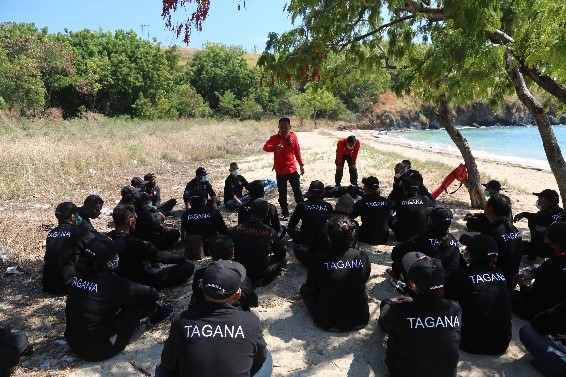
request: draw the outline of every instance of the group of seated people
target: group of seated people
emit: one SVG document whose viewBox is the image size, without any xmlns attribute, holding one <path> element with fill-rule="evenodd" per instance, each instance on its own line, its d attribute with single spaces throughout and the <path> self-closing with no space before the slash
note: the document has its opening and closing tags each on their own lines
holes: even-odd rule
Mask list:
<svg viewBox="0 0 566 377">
<path fill-rule="evenodd" d="M 449 231 L 453 217 L 451 209 L 437 205 L 422 183 L 422 176 L 405 160 L 396 166 L 393 190 L 387 198 L 380 195 L 380 181 L 372 175 L 362 179 L 362 188 L 329 189 L 319 180 L 311 181 L 303 203 L 298 203 L 286 226 L 281 225 L 276 207 L 264 199 L 266 182 L 262 180 L 248 182 L 240 175 L 237 163 L 231 163 L 224 191 L 224 207 L 238 211 L 238 225 L 229 230 L 218 207 L 220 203 L 203 167 L 197 169 L 195 178 L 188 183 L 183 198 L 185 204 L 179 231 L 163 222 L 177 204 L 174 198 L 162 204 L 154 173 L 147 173 L 143 179 L 136 177 L 122 191 L 122 200 L 113 210 L 114 230 L 103 236 L 89 222 L 99 216 L 104 202 L 98 195 L 88 196 L 81 207 L 67 201 L 58 205 L 54 213 L 59 223 L 47 236 L 43 281 L 44 292 L 67 296 L 65 340 L 80 358 L 94 361 L 106 359 L 124 350 L 143 318 L 153 327 L 172 315 L 173 305 L 160 303 L 160 289 L 186 283 L 193 276 L 193 293 L 189 306 L 172 325 L 155 375 L 164 376 L 271 375 L 272 359 L 262 335 L 260 321 L 249 309 L 259 305 L 254 287 L 263 286 L 277 278 L 290 258 L 282 240 L 286 232 L 294 243 L 294 257 L 307 267 L 306 280 L 293 299 L 303 301 L 315 325 L 327 331 L 356 331 L 368 325 L 370 315 L 366 285 L 372 271 L 369 255 L 358 248 L 358 242 L 380 245 L 390 242 L 389 229 L 397 241 L 392 251 L 391 281 L 403 294 L 380 302 L 379 325 L 388 334 L 386 362 L 391 376 L 455 376 L 460 349 L 470 353 L 497 355 L 505 353 L 511 339 L 511 312 L 532 322 L 521 330 L 521 339 L 548 374 L 559 376 L 566 371 L 565 353 L 557 335 L 564 330 L 563 308 L 566 303 L 566 246 L 566 216 L 560 206 L 557 192 L 548 189 L 536 194 L 539 213 L 518 213 L 513 219 L 510 199 L 499 192 L 501 186 L 496 180 L 486 183 L 487 204 L 482 214 L 466 215 L 468 229 L 479 234 L 463 234 L 458 241 Z M 523 255 L 547 258 L 537 269 L 519 270 Z M 525 242 L 512 221 L 528 218 L 531 240 Z M 195 272 L 194 261 L 210 255 L 212 262 Z M 553 355 L 540 351 L 550 344 L 557 350 Z M 325 200 L 329 195 L 337 198 L 335 207 Z M 466 245 L 465 253 L 460 252 L 460 244 Z"/>
</svg>

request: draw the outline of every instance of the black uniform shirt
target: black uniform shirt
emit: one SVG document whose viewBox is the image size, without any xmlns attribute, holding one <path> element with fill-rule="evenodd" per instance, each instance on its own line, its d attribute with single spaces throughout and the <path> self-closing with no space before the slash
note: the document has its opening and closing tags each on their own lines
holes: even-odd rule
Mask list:
<svg viewBox="0 0 566 377">
<path fill-rule="evenodd" d="M 238 310 L 231 305 L 224 304 L 205 303 L 181 313 L 180 318 L 173 322 L 168 339 L 165 342 L 161 357 L 161 365 L 168 371 L 178 376 L 189 377 L 250 376 L 252 370 L 257 371 L 265 361 L 266 347 L 259 319 L 253 313 Z"/>
<path fill-rule="evenodd" d="M 215 197 L 217 196 L 210 182 L 209 181 L 203 182 L 199 182 L 194 178 L 191 180 L 186 184 L 185 193 L 190 193 L 193 189 L 199 187 L 197 188 L 203 189 L 207 191 L 209 195 L 209 197 Z"/>
<path fill-rule="evenodd" d="M 559 334 L 563 336 L 566 334 L 566 301 L 563 301 L 554 307 L 537 314 L 529 323 L 538 331 L 546 335 L 555 335 Z"/>
<path fill-rule="evenodd" d="M 417 234 L 424 232 L 427 220 L 426 209 L 435 206 L 427 197 L 417 194 L 410 197 L 405 197 L 396 201 L 395 206 L 397 220 L 396 225 L 396 236 L 399 241 L 403 241 L 408 239 Z"/>
<path fill-rule="evenodd" d="M 464 269 L 460 269 L 447 279 L 445 286 L 445 295 L 446 299 L 458 301 L 462 310 L 462 331 L 460 348 L 467 352 L 485 354 L 499 354 L 505 352 L 511 339 L 511 316 L 512 316 L 510 295 L 505 278 L 501 270 L 487 266 L 471 266 Z"/>
<path fill-rule="evenodd" d="M 48 233 L 46 241 L 46 250 L 44 258 L 43 276 L 42 281 L 43 287 L 43 291 L 54 294 L 66 294 L 70 283 L 75 273 L 75 264 L 80 252 L 83 248 L 80 231 L 74 224 L 60 224 Z"/>
<path fill-rule="evenodd" d="M 150 262 L 158 262 L 170 264 L 184 263 L 185 259 L 183 255 L 176 255 L 170 252 L 157 250 L 152 244 L 148 242 L 126 233 L 111 231 L 106 235 L 113 240 L 120 259 L 118 267 L 115 272 L 119 275 L 136 282 L 145 283 L 150 279 L 153 268 Z"/>
<path fill-rule="evenodd" d="M 254 290 L 253 284 L 249 276 L 246 276 L 240 285 L 241 291 L 241 295 L 240 299 L 232 304 L 234 306 L 243 310 L 249 311 L 251 307 L 257 307 L 259 303 L 258 298 Z M 189 304 L 189 308 L 195 307 L 205 302 L 204 292 L 200 287 L 200 282 L 207 267 L 203 267 L 194 273 L 192 285 L 192 292 L 191 300 Z"/>
<path fill-rule="evenodd" d="M 214 236 L 227 233 L 227 227 L 221 214 L 218 210 L 207 207 L 198 208 L 192 207 L 190 209 L 183 212 L 181 219 L 181 226 L 186 235 L 201 235 L 204 240 L 208 240 Z"/>
<path fill-rule="evenodd" d="M 462 322 L 460 306 L 456 302 L 419 295 L 411 302 L 393 302 L 386 300 L 381 303 L 381 308 L 379 322 L 383 330 L 388 333 L 386 356 L 386 361 L 391 377 L 455 377 L 459 355 L 460 331 Z"/>
<path fill-rule="evenodd" d="M 368 255 L 362 251 L 354 249 L 349 249 L 342 255 L 337 255 L 329 250 L 325 250 L 314 255 L 309 266 L 305 286 L 307 294 L 314 299 L 316 310 L 315 319 L 321 325 L 329 328 L 350 329 L 359 325 L 365 325 L 369 319 L 369 311 L 366 284 L 371 271 L 371 266 Z"/>
<path fill-rule="evenodd" d="M 264 220 L 264 224 L 269 226 L 278 232 L 280 231 L 281 227 L 277 209 L 273 204 L 269 203 L 268 215 L 266 219 Z M 238 208 L 238 224 L 241 224 L 251 218 L 251 206 L 254 201 L 259 198 L 251 198 L 249 201 Z"/>
<path fill-rule="evenodd" d="M 445 240 L 429 231 L 427 231 L 413 237 L 407 241 L 401 243 L 393 247 L 391 255 L 392 260 L 397 261 L 401 261 L 404 255 L 414 251 L 423 253 L 432 258 L 435 258 L 441 261 L 447 276 L 459 268 L 460 253 L 457 240 L 450 234 L 447 235 Z"/>
<path fill-rule="evenodd" d="M 233 200 L 233 196 L 236 195 L 239 199 L 242 195 L 244 188 L 249 189 L 249 185 L 247 181 L 243 176 L 239 175 L 235 177 L 231 174 L 225 179 L 224 192 L 224 203 L 230 200 Z"/>
<path fill-rule="evenodd" d="M 545 310 L 557 305 L 566 299 L 566 253 L 559 253 L 546 260 L 535 272 L 535 279 L 532 284 L 531 289 L 525 292 L 527 299 L 541 310 Z"/>
<path fill-rule="evenodd" d="M 544 234 L 534 228 L 538 226 L 543 227 L 547 227 L 555 221 L 566 221 L 566 211 L 556 205 L 555 207 L 543 209 L 535 213 L 524 212 L 520 213 L 523 217 L 527 218 L 531 236 L 531 243 L 537 251 L 536 253 L 548 256 L 552 255 L 552 251 L 550 245 L 544 243 Z"/>
<path fill-rule="evenodd" d="M 294 229 L 301 220 L 301 225 L 300 229 L 302 234 L 306 237 L 305 240 L 309 245 L 314 236 L 313 231 L 315 222 L 318 215 L 322 213 L 331 211 L 333 206 L 329 203 L 321 199 L 310 199 L 305 202 L 298 203 L 288 222 L 288 229 Z"/>
<path fill-rule="evenodd" d="M 156 216 L 145 208 L 136 207 L 135 211 L 137 218 L 136 222 L 136 226 L 132 234 L 143 240 L 153 240 L 155 234 L 159 234 L 163 230 L 164 224 L 160 221 L 157 220 Z"/>
<path fill-rule="evenodd" d="M 496 266 L 503 272 L 509 288 L 512 288 L 514 285 L 513 281 L 514 277 L 518 272 L 523 253 L 523 247 L 522 236 L 519 230 L 508 220 L 499 220 L 490 224 L 487 232 L 486 233 L 493 237 L 498 245 L 498 257 Z"/>
<path fill-rule="evenodd" d="M 247 275 L 253 280 L 259 279 L 263 278 L 263 272 L 269 265 L 273 263 L 272 259 L 281 260 L 285 257 L 286 253 L 285 247 L 277 235 L 275 230 L 260 222 L 254 219 L 251 219 L 237 226 L 229 233 L 234 243 L 234 260 L 242 264 L 246 269 Z"/>
<path fill-rule="evenodd" d="M 102 270 L 85 277 L 73 277 L 67 297 L 65 310 L 66 320 L 65 338 L 73 350 L 80 350 L 86 347 L 103 332 L 108 330 L 114 323 L 116 315 L 121 308 L 134 306 L 151 307 L 158 298 L 158 292 L 154 288 L 132 282 L 109 271 Z"/>
<path fill-rule="evenodd" d="M 352 215 L 354 219 L 361 215 L 362 224 L 359 230 L 358 241 L 368 243 L 373 245 L 386 243 L 388 239 L 388 225 L 389 213 L 392 206 L 392 202 L 376 193 L 365 196 L 354 204 Z"/>
</svg>

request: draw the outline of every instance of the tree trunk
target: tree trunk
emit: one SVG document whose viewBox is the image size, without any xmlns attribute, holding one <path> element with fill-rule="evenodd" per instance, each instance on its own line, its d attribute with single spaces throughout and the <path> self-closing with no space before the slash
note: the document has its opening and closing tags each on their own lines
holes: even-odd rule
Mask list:
<svg viewBox="0 0 566 377">
<path fill-rule="evenodd" d="M 481 184 L 480 175 L 473 155 L 467 141 L 453 124 L 448 102 L 444 96 L 440 100 L 440 107 L 438 115 L 440 122 L 451 138 L 459 150 L 464 160 L 469 178 L 463 182 L 468 190 L 470 197 L 471 208 L 483 209 L 485 207 L 486 201 Z"/>
<path fill-rule="evenodd" d="M 564 204 L 566 197 L 566 164 L 545 110 L 531 94 L 526 85 L 523 76 L 518 67 L 517 61 L 514 58 L 511 51 L 507 50 L 505 54 L 506 64 L 506 70 L 514 86 L 519 99 L 527 108 L 533 116 L 538 128 L 549 165 L 557 183 L 561 197 Z"/>
</svg>

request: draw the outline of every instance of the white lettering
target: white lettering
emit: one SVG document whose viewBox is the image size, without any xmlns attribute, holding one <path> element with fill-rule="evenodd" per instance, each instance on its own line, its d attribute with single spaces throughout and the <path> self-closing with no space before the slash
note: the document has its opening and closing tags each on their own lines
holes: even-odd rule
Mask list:
<svg viewBox="0 0 566 377">
<path fill-rule="evenodd" d="M 516 239 L 522 239 L 522 236 L 520 232 L 515 232 L 513 233 L 509 233 L 501 235 L 501 239 L 502 238 L 504 242 L 510 241 Z"/>
<path fill-rule="evenodd" d="M 244 339 L 245 337 L 242 326 L 226 325 L 217 325 L 213 329 L 212 325 L 204 325 L 201 327 L 195 324 L 196 325 L 187 325 L 183 327 L 186 331 L 186 338 L 231 338 L 235 339 L 239 337 Z"/>
<path fill-rule="evenodd" d="M 428 316 L 423 318 L 419 317 L 407 317 L 411 329 L 423 328 L 456 328 L 460 327 L 459 320 L 457 316 L 432 317 Z"/>
<path fill-rule="evenodd" d="M 73 277 L 71 284 L 72 285 L 78 288 L 89 292 L 93 292 L 98 293 L 98 288 L 97 283 L 93 283 L 76 277 Z"/>
<path fill-rule="evenodd" d="M 364 267 L 363 264 L 362 260 L 351 260 L 353 261 L 349 261 L 325 262 L 323 263 L 325 266 L 327 270 L 340 269 L 360 269 Z"/>
</svg>

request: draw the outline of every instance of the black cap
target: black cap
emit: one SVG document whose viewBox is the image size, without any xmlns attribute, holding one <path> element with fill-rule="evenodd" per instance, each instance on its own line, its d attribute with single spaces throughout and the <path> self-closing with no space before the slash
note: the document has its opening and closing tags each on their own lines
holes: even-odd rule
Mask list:
<svg viewBox="0 0 566 377">
<path fill-rule="evenodd" d="M 370 176 L 362 179 L 362 184 L 363 184 L 369 188 L 372 189 L 379 189 L 379 179 L 373 176 Z"/>
<path fill-rule="evenodd" d="M 139 177 L 133 177 L 131 180 L 131 186 L 138 186 L 142 185 L 142 186 L 147 184 L 149 182 Z"/>
<path fill-rule="evenodd" d="M 121 190 L 121 195 L 124 196 L 132 196 L 136 193 L 140 191 L 140 189 L 132 186 L 124 186 Z"/>
<path fill-rule="evenodd" d="M 445 277 L 445 271 L 440 261 L 434 258 L 424 257 L 415 261 L 411 266 L 408 272 L 408 278 L 424 293 L 437 289 L 441 289 L 444 287 Z"/>
<path fill-rule="evenodd" d="M 226 260 L 219 260 L 211 263 L 206 269 L 202 278 L 202 290 L 208 295 L 214 298 L 223 299 L 228 297 L 237 292 L 246 276 L 246 271 L 243 265 L 237 262 Z"/>
<path fill-rule="evenodd" d="M 318 180 L 313 180 L 315 181 L 312 181 L 309 187 L 308 192 L 316 194 L 322 194 L 324 190 L 324 183 Z"/>
<path fill-rule="evenodd" d="M 468 234 L 464 234 L 460 237 L 459 242 L 467 247 L 467 251 L 479 262 L 487 262 L 485 263 L 496 261 L 498 257 L 498 246 L 494 238 L 486 234 L 480 234 L 473 236 Z"/>
<path fill-rule="evenodd" d="M 152 180 L 156 179 L 156 175 L 155 174 L 150 172 L 150 173 L 145 174 L 144 176 L 144 180 L 148 182 L 152 181 Z"/>
<path fill-rule="evenodd" d="M 137 206 L 141 205 L 149 201 L 150 200 L 149 196 L 146 192 L 142 191 L 139 191 L 134 194 L 134 204 Z"/>
<path fill-rule="evenodd" d="M 105 264 L 114 257 L 117 253 L 113 240 L 108 237 L 102 236 L 97 236 L 87 243 L 84 253 L 85 256 L 95 261 L 97 265 L 101 266 Z"/>
<path fill-rule="evenodd" d="M 255 180 L 251 182 L 250 182 L 248 191 L 251 196 L 255 198 L 263 197 L 264 195 L 264 184 L 262 180 Z"/>
<path fill-rule="evenodd" d="M 428 208 L 426 211 L 427 216 L 435 223 L 442 224 L 450 224 L 453 218 L 453 213 L 449 208 L 443 207 L 434 207 L 432 208 Z"/>
<path fill-rule="evenodd" d="M 420 252 L 415 251 L 409 252 L 403 256 L 402 260 L 402 264 L 405 271 L 409 271 L 413 263 L 418 260 L 423 258 L 427 258 L 429 257 L 425 254 Z"/>
<path fill-rule="evenodd" d="M 207 175 L 207 172 L 205 168 L 201 167 L 200 167 L 196 169 L 196 175 L 199 176 L 203 176 Z"/>
<path fill-rule="evenodd" d="M 74 203 L 70 202 L 63 202 L 58 205 L 55 210 L 55 216 L 59 221 L 63 221 L 69 219 L 73 213 L 77 213 L 79 209 L 78 208 Z"/>
<path fill-rule="evenodd" d="M 557 204 L 559 203 L 559 194 L 554 190 L 549 189 L 545 189 L 538 193 L 534 193 L 532 194 L 545 199 L 552 203 Z"/>
<path fill-rule="evenodd" d="M 490 181 L 484 184 L 482 182 L 482 184 L 484 187 L 494 189 L 498 191 L 502 189 L 501 183 L 499 181 L 495 180 L 490 180 Z"/>
<path fill-rule="evenodd" d="M 554 242 L 559 244 L 561 248 L 566 247 L 566 222 L 560 221 L 556 221 L 547 227 L 545 234 L 550 240 Z"/>
<path fill-rule="evenodd" d="M 404 179 L 403 182 L 402 186 L 405 191 L 417 191 L 419 186 L 419 182 L 413 179 L 407 178 L 409 179 Z"/>
</svg>

